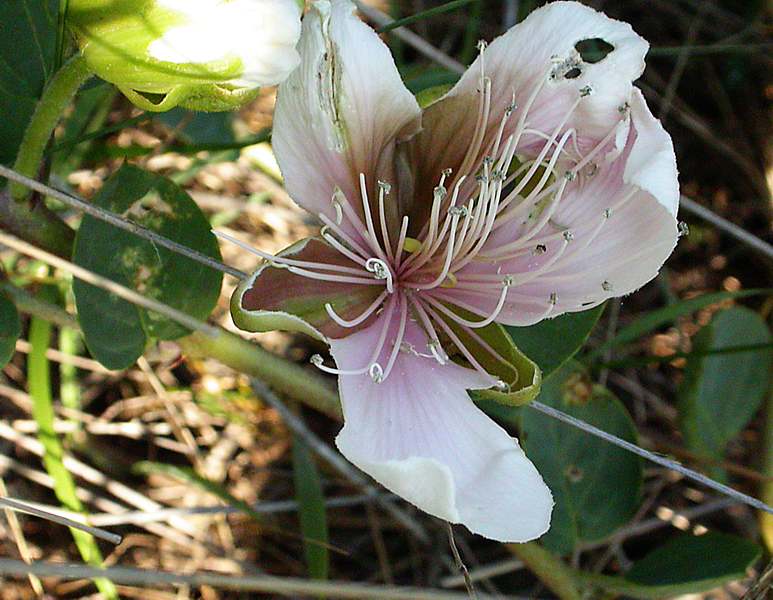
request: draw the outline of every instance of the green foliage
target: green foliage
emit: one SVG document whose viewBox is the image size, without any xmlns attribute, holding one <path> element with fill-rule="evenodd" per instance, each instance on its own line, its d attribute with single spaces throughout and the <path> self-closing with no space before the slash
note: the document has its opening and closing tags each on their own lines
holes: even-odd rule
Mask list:
<svg viewBox="0 0 773 600">
<path fill-rule="evenodd" d="M 295 489 L 295 496 L 298 503 L 301 531 L 305 540 L 304 547 L 305 557 L 310 577 L 317 579 L 327 579 L 329 571 L 328 530 L 325 502 L 320 475 L 307 446 L 296 436 L 293 445 L 293 474 Z"/>
<path fill-rule="evenodd" d="M 32 348 L 28 359 L 27 370 L 30 396 L 32 400 L 32 415 L 38 426 L 38 438 L 44 448 L 43 463 L 46 471 L 53 481 L 54 491 L 62 506 L 74 512 L 83 512 L 83 507 L 77 496 L 75 483 L 64 463 L 64 449 L 54 429 L 55 417 L 51 390 L 50 367 L 46 354 L 51 341 L 52 327 L 50 323 L 35 316 L 31 321 L 29 338 Z M 99 567 L 102 563 L 102 555 L 94 539 L 90 534 L 72 529 L 72 535 L 78 549 L 85 562 Z M 106 599 L 117 599 L 118 595 L 114 585 L 107 579 L 100 578 L 95 580 L 95 584 Z"/>
<path fill-rule="evenodd" d="M 737 299 L 761 295 L 769 295 L 773 293 L 773 289 L 754 289 L 735 292 L 718 292 L 706 294 L 693 298 L 676 302 L 660 309 L 649 312 L 640 317 L 629 325 L 621 329 L 614 338 L 601 345 L 588 355 L 590 360 L 602 355 L 608 348 L 615 347 L 637 341 L 647 334 L 664 325 L 673 323 L 680 317 L 688 315 L 713 304 L 733 298 Z"/>
<path fill-rule="evenodd" d="M 576 354 L 586 341 L 599 319 L 604 309 L 604 304 L 586 311 L 574 313 L 568 313 L 552 319 L 544 320 L 534 325 L 526 327 L 513 327 L 509 326 L 505 328 L 518 348 L 539 365 L 545 378 L 558 369 Z"/>
<path fill-rule="evenodd" d="M 529 458 L 533 461 L 553 493 L 555 502 L 551 528 L 541 541 L 548 549 L 561 554 L 569 554 L 577 543 L 602 539 L 627 522 L 639 505 L 642 477 L 641 460 L 633 454 L 534 410 L 523 409 L 521 413 L 522 442 Z M 584 372 L 575 363 L 569 363 L 545 382 L 539 400 L 614 435 L 635 443 L 637 438 L 635 426 L 624 406 L 607 390 L 590 382 Z"/>
<path fill-rule="evenodd" d="M 233 114 L 228 112 L 214 113 L 192 112 L 178 107 L 157 116 L 158 120 L 169 126 L 172 130 L 179 131 L 178 138 L 189 144 L 230 144 L 236 141 L 233 130 Z"/>
<path fill-rule="evenodd" d="M 752 351 L 691 357 L 688 361 L 684 380 L 678 391 L 681 427 L 688 447 L 703 455 L 716 458 L 722 457 L 727 443 L 743 429 L 759 408 L 768 389 L 773 358 L 773 348 Z M 698 354 L 742 344 L 759 344 L 770 343 L 771 335 L 766 324 L 757 313 L 742 307 L 734 307 L 716 314 L 711 323 L 695 335 L 693 349 Z"/>
<path fill-rule="evenodd" d="M 85 217 L 76 237 L 74 263 L 202 320 L 206 319 L 215 305 L 220 292 L 222 274 L 189 259 L 90 217 Z M 132 166 L 123 166 L 106 184 L 95 200 L 95 204 L 127 217 L 134 222 L 188 247 L 196 249 L 216 259 L 220 259 L 219 249 L 206 218 L 187 193 L 167 179 Z M 188 333 L 185 328 L 157 314 L 145 311 L 107 292 L 76 279 L 73 286 L 80 321 L 88 348 L 97 359 L 110 369 L 127 368 L 142 354 L 149 338 L 175 339 Z"/>
<path fill-rule="evenodd" d="M 0 295 L 0 367 L 4 367 L 14 354 L 16 342 L 21 334 L 21 324 L 18 312 L 14 303 L 4 295 Z"/>
<path fill-rule="evenodd" d="M 0 116 L 0 163 L 9 164 L 14 161 L 19 145 L 45 85 L 53 71 L 56 58 L 57 22 L 59 0 L 3 0 L 0 4 Z"/>
<path fill-rule="evenodd" d="M 681 534 L 655 550 L 633 565 L 625 577 L 606 576 L 589 573 L 578 573 L 581 579 L 608 590 L 623 594 L 628 597 L 658 600 L 680 595 L 700 593 L 746 577 L 746 572 L 760 557 L 761 549 L 753 543 L 738 537 L 712 532 L 701 536 Z"/>
</svg>

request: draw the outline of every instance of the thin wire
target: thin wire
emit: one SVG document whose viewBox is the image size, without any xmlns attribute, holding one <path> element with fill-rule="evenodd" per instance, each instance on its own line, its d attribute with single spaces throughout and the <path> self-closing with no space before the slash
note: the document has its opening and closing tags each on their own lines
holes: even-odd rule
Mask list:
<svg viewBox="0 0 773 600">
<path fill-rule="evenodd" d="M 44 561 L 36 561 L 29 565 L 20 560 L 0 558 L 0 576 L 25 576 L 30 573 L 43 577 L 55 577 L 69 580 L 105 577 L 118 584 L 148 587 L 188 585 L 192 587 L 207 586 L 224 589 L 273 593 L 283 597 L 310 596 L 357 600 L 469 600 L 466 593 L 424 588 L 356 583 L 345 581 L 325 581 L 267 575 L 235 575 L 200 571 L 191 575 L 153 569 L 142 569 L 116 566 L 104 568 L 93 567 L 82 563 L 56 563 Z M 496 596 L 501 600 L 526 600 L 521 596 L 509 596 Z M 480 600 L 493 600 L 494 596 L 480 594 Z"/>
<path fill-rule="evenodd" d="M 88 533 L 97 538 L 116 544 L 120 544 L 122 540 L 122 536 L 110 532 L 102 529 L 88 526 L 68 518 L 35 508 L 24 502 L 6 497 L 0 497 L 0 506 L 19 512 L 25 513 L 45 519 L 61 525 L 73 528 Z"/>
<path fill-rule="evenodd" d="M 164 316 L 194 331 L 200 331 L 208 336 L 215 337 L 219 336 L 219 329 L 172 307 L 142 295 L 135 291 L 36 247 L 11 235 L 0 232 L 0 243 L 6 246 L 31 257 L 36 258 L 62 270 L 69 272 L 75 277 L 95 286 L 105 290 L 127 301 Z"/>
<path fill-rule="evenodd" d="M 726 233 L 758 251 L 773 261 L 773 245 L 748 232 L 744 229 L 720 216 L 698 203 L 682 195 L 680 199 L 680 206 L 689 212 L 712 224 Z"/>
<path fill-rule="evenodd" d="M 566 423 L 611 443 L 648 460 L 677 472 L 690 479 L 757 509 L 773 514 L 773 507 L 759 500 L 718 482 L 679 463 L 644 449 L 632 443 L 622 439 L 561 411 L 537 401 L 532 401 L 529 406 L 551 417 Z"/>
<path fill-rule="evenodd" d="M 232 267 L 136 224 L 113 212 L 93 205 L 75 196 L 39 182 L 0 164 L 0 176 L 38 192 L 56 199 L 70 207 L 154 243 L 198 262 L 208 267 L 240 279 L 245 278 L 248 274 L 238 269 Z"/>
</svg>

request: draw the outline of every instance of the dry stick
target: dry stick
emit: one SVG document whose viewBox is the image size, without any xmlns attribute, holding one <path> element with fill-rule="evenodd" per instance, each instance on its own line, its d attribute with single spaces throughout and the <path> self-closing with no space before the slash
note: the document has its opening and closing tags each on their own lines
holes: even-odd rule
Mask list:
<svg viewBox="0 0 773 600">
<path fill-rule="evenodd" d="M 123 217 L 110 211 L 91 204 L 73 195 L 54 188 L 22 175 L 0 164 L 0 176 L 57 200 L 72 208 L 138 236 L 167 249 L 187 257 L 211 268 L 233 276 L 240 279 L 246 277 L 246 273 L 222 263 L 193 249 L 187 247 L 138 225 Z"/>
<path fill-rule="evenodd" d="M 465 68 L 463 64 L 450 57 L 430 44 L 421 37 L 412 31 L 404 27 L 399 27 L 388 32 L 393 34 L 418 51 L 440 65 L 454 72 L 460 73 L 464 72 Z M 358 0 L 355 0 L 355 4 L 360 12 L 381 27 L 391 24 L 394 20 L 385 13 Z"/>
<path fill-rule="evenodd" d="M 324 596 L 330 598 L 368 600 L 468 600 L 467 594 L 411 587 L 383 586 L 336 581 L 327 582 L 288 577 L 279 577 L 267 575 L 237 576 L 209 573 L 186 575 L 155 570 L 120 567 L 101 569 L 80 564 L 38 562 L 28 565 L 21 561 L 9 559 L 0 559 L 0 575 L 11 576 L 26 576 L 29 572 L 44 577 L 56 577 L 69 580 L 105 577 L 118 584 L 141 586 L 169 586 L 188 585 L 194 587 L 209 586 L 222 589 L 271 593 L 284 596 Z M 497 600 L 523 600 L 519 597 L 506 596 Z M 481 595 L 479 600 L 493 600 L 493 596 Z"/>
<path fill-rule="evenodd" d="M 217 505 L 213 506 L 200 506 L 162 509 L 154 511 L 132 511 L 119 514 L 95 513 L 89 516 L 90 522 L 98 526 L 137 525 L 166 521 L 173 516 L 187 517 L 194 516 L 244 514 L 240 508 L 228 505 Z M 380 498 L 397 499 L 394 494 L 364 494 L 352 496 L 342 496 L 326 499 L 324 503 L 326 508 L 342 508 L 375 502 Z M 280 501 L 261 502 L 251 505 L 252 511 L 262 514 L 274 514 L 290 512 L 296 512 L 299 508 L 299 503 L 295 500 L 282 500 Z"/>
<path fill-rule="evenodd" d="M 0 472 L 11 471 L 32 482 L 50 489 L 54 488 L 53 479 L 46 473 L 32 469 L 20 463 L 0 454 Z M 169 540 L 182 547 L 188 549 L 199 543 L 177 530 L 157 522 L 153 522 L 148 524 L 138 523 L 138 525 L 162 539 Z M 98 495 L 81 487 L 76 487 L 76 495 L 83 502 L 92 505 L 108 514 L 128 514 L 125 507 L 107 498 Z M 49 511 L 75 518 L 82 518 L 83 515 L 68 512 L 57 507 L 46 507 Z"/>
<path fill-rule="evenodd" d="M 3 510 L 12 536 L 17 546 L 20 555 L 23 561 L 28 564 L 32 564 L 32 558 L 28 544 L 16 513 L 13 509 L 7 507 Z M 39 598 L 43 598 L 44 594 L 44 589 L 40 579 L 31 574 L 27 577 L 34 592 Z M 7 498 L 7 489 L 1 472 L 0 475 L 0 494 Z"/>
<path fill-rule="evenodd" d="M 218 328 L 198 320 L 185 313 L 167 305 L 144 296 L 126 287 L 36 247 L 14 236 L 0 232 L 0 243 L 21 253 L 45 262 L 55 267 L 68 272 L 87 283 L 105 290 L 127 301 L 160 314 L 194 331 L 200 331 L 213 337 L 219 334 Z"/>
<path fill-rule="evenodd" d="M 118 545 L 122 540 L 122 536 L 97 528 L 88 526 L 74 520 L 36 508 L 24 502 L 14 499 L 6 497 L 0 497 L 0 505 L 9 509 L 39 517 L 56 523 L 88 533 L 95 537 Z"/>
<path fill-rule="evenodd" d="M 430 539 L 427 533 L 419 523 L 396 505 L 388 498 L 378 497 L 376 488 L 369 483 L 363 474 L 343 458 L 341 454 L 332 449 L 307 427 L 304 421 L 287 408 L 287 407 L 265 384 L 253 378 L 251 382 L 256 394 L 277 410 L 287 425 L 307 443 L 309 447 L 335 469 L 357 485 L 362 487 L 370 494 L 375 496 L 379 504 L 387 512 L 423 542 L 428 543 Z"/>
<path fill-rule="evenodd" d="M 103 486 L 108 492 L 126 503 L 145 510 L 156 510 L 162 508 L 162 505 L 122 483 L 116 480 L 109 478 L 89 465 L 69 455 L 64 455 L 63 460 L 64 466 L 75 475 L 94 485 Z M 0 420 L 0 438 L 14 443 L 37 456 L 43 456 L 43 445 L 37 440 L 23 435 L 15 431 L 7 424 Z M 195 536 L 197 532 L 187 520 L 170 518 L 169 523 L 191 536 Z"/>
<path fill-rule="evenodd" d="M 692 480 L 757 509 L 773 514 L 773 507 L 759 500 L 713 480 L 706 476 L 686 467 L 679 463 L 644 449 L 632 443 L 622 439 L 561 411 L 537 401 L 533 401 L 527 405 L 551 417 L 566 423 L 602 439 L 650 461 L 675 471 Z"/>
</svg>

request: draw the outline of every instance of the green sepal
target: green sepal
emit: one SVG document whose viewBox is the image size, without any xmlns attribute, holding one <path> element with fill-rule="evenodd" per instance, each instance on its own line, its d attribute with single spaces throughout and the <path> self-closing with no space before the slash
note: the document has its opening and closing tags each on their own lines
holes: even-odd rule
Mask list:
<svg viewBox="0 0 773 600">
<path fill-rule="evenodd" d="M 470 391 L 474 400 L 490 400 L 508 406 L 521 406 L 527 404 L 536 398 L 539 393 L 542 382 L 542 374 L 538 365 L 520 351 L 502 326 L 495 323 L 473 331 L 505 361 L 500 360 L 492 356 L 488 350 L 451 319 L 447 319 L 447 323 L 469 351 L 486 371 L 506 384 L 507 392 L 494 389 Z M 478 317 L 458 307 L 452 309 L 463 318 L 474 321 Z"/>
</svg>

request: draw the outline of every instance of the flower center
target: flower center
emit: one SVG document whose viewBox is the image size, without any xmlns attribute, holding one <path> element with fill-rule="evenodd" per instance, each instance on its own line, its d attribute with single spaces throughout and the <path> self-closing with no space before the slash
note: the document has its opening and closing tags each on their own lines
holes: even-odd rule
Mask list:
<svg viewBox="0 0 773 600">
<path fill-rule="evenodd" d="M 445 168 L 434 188 L 428 220 L 416 237 L 407 237 L 409 218 L 403 215 L 398 232 L 389 230 L 385 209 L 392 188 L 388 182 L 376 181 L 377 198 L 373 204 L 365 174 L 359 175 L 359 198 L 355 201 L 336 188 L 331 200 L 335 218 L 320 214 L 323 225 L 319 235 L 356 266 L 344 266 L 296 260 L 253 251 L 276 266 L 307 277 L 356 285 L 383 286 L 383 291 L 358 317 L 348 320 L 337 314 L 329 303 L 324 307 L 331 319 L 344 328 L 355 328 L 377 313 L 381 329 L 374 351 L 361 368 L 344 371 L 325 366 L 317 354 L 311 361 L 323 371 L 340 374 L 369 374 L 376 384 L 387 379 L 401 350 L 445 364 L 450 359 L 443 343 L 450 344 L 477 370 L 486 372 L 460 338 L 459 332 L 499 360 L 507 362 L 474 331 L 495 322 L 515 289 L 553 271 L 570 244 L 577 244 L 576 232 L 554 221 L 557 209 L 568 187 L 596 173 L 595 157 L 611 143 L 617 131 L 617 125 L 584 156 L 579 151 L 575 129 L 567 126 L 577 106 L 594 92 L 589 85 L 581 88 L 573 104 L 550 132 L 539 131 L 530 126 L 529 113 L 541 90 L 554 76 L 557 62 L 553 61 L 520 109 L 514 101 L 505 109 L 497 129 L 490 131 L 492 91 L 481 53 L 480 96 L 475 132 L 457 172 Z M 419 324 L 426 334 L 426 352 L 403 342 L 408 318 Z M 515 156 L 525 137 L 545 141 L 535 156 L 527 158 Z M 617 207 L 609 207 L 600 215 L 598 225 L 580 242 L 589 245 Z M 560 300 L 554 291 L 545 300 L 543 319 L 551 314 Z M 460 314 L 460 309 L 481 316 L 474 321 Z M 492 265 L 483 271 L 470 267 L 472 263 Z M 484 315 L 474 299 L 492 308 Z M 521 265 L 516 272 L 509 272 L 513 264 Z M 617 206 L 631 198 L 629 193 Z"/>
</svg>

